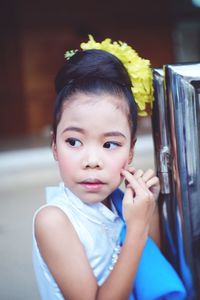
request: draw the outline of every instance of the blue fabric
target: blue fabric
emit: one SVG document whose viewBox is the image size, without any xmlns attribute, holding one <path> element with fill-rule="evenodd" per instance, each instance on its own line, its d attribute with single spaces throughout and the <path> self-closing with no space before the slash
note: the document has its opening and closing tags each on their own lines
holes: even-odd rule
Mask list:
<svg viewBox="0 0 200 300">
<path fill-rule="evenodd" d="M 178 275 L 174 269 L 162 254 L 159 249 L 151 238 L 148 238 L 147 242 L 143 251 L 142 255 L 137 272 L 133 288 L 133 293 L 130 295 L 129 300 L 182 300 L 186 299 L 186 291 L 184 286 Z M 123 221 L 122 208 L 122 204 L 123 194 L 121 190 L 116 190 L 113 194 L 113 202 L 119 215 Z M 124 226 L 121 232 L 121 243 L 122 245 L 125 238 L 126 232 L 126 227 L 124 222 Z"/>
<path fill-rule="evenodd" d="M 178 216 L 178 210 L 176 216 L 175 214 L 176 230 L 176 236 L 177 240 L 176 241 L 176 246 L 173 239 L 168 221 L 166 218 L 164 224 L 165 236 L 166 234 L 168 244 L 167 244 L 170 255 L 169 259 L 171 263 L 175 266 L 178 265 L 182 275 L 182 280 L 187 291 L 187 299 L 195 299 L 195 288 L 193 285 L 193 281 L 191 272 L 186 262 L 185 257 L 183 244 L 181 228 L 180 219 Z"/>
</svg>

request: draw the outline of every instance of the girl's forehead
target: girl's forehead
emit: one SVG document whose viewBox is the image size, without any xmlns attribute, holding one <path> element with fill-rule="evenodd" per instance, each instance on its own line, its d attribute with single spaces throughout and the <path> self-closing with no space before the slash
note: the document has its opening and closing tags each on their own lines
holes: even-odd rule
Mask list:
<svg viewBox="0 0 200 300">
<path fill-rule="evenodd" d="M 114 96 L 109 94 L 103 94 L 99 95 L 89 94 L 90 95 L 82 94 L 78 94 L 72 99 L 67 99 L 62 111 L 61 119 L 58 126 L 60 131 L 67 127 L 77 127 L 84 128 L 85 131 L 89 132 L 93 132 L 100 133 L 110 131 L 121 131 L 126 132 L 126 134 L 130 135 L 130 126 L 128 116 L 126 112 L 125 106 L 126 102 L 125 101 Z"/>
<path fill-rule="evenodd" d="M 131 135 L 130 125 L 127 116 L 122 109 L 121 105 L 119 103 L 124 101 L 120 101 L 113 96 L 107 95 L 86 95 L 80 98 L 76 94 L 76 98 L 66 103 L 61 116 L 61 119 L 58 125 L 58 131 L 61 132 L 66 131 L 66 128 L 78 128 L 86 135 L 96 137 L 103 136 L 109 132 L 120 132 L 129 139 Z"/>
<path fill-rule="evenodd" d="M 87 106 L 91 109 L 97 110 L 102 106 L 105 110 L 112 107 L 114 111 L 115 110 L 118 110 L 125 114 L 127 117 L 129 113 L 129 108 L 124 96 L 120 95 L 115 95 L 108 93 L 103 92 L 99 93 L 85 93 L 77 92 L 68 98 L 63 104 L 63 110 L 68 109 L 75 107 L 80 108 L 80 106 L 84 107 L 88 107 Z"/>
</svg>

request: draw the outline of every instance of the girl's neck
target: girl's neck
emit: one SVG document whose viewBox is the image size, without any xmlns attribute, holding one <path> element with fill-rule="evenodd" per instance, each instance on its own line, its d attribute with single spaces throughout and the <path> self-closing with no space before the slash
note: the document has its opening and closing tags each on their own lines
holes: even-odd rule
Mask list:
<svg viewBox="0 0 200 300">
<path fill-rule="evenodd" d="M 105 205 L 105 206 L 111 210 L 111 204 L 110 197 L 107 197 L 106 199 L 101 202 Z"/>
</svg>

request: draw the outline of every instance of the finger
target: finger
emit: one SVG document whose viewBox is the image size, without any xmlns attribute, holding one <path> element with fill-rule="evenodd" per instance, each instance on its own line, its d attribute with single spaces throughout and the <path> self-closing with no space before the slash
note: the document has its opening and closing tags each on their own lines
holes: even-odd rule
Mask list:
<svg viewBox="0 0 200 300">
<path fill-rule="evenodd" d="M 133 192 L 131 188 L 127 188 L 124 194 L 124 201 L 123 199 L 124 204 L 132 203 L 131 204 L 133 203 L 133 195 L 134 197 Z"/>
<path fill-rule="evenodd" d="M 136 194 L 140 194 L 144 191 L 148 192 L 149 194 L 149 191 L 147 187 L 146 186 L 146 185 L 141 177 L 137 178 L 133 175 L 127 171 L 123 169 L 122 174 L 125 178 L 126 181 L 128 181 L 128 187 L 130 187 L 131 186 L 133 190 L 134 190 Z"/>
<path fill-rule="evenodd" d="M 133 175 L 134 175 L 134 174 L 136 170 L 133 166 L 128 166 L 126 170 Z M 125 178 L 125 185 L 127 188 L 129 184 L 127 180 Z"/>
<path fill-rule="evenodd" d="M 142 177 L 141 177 L 137 179 L 139 184 L 140 184 L 141 187 L 144 193 L 145 192 L 151 199 L 153 196 L 153 194 L 150 188 L 149 189 L 146 183 L 145 183 Z"/>
<path fill-rule="evenodd" d="M 144 171 L 141 169 L 139 169 L 135 171 L 134 176 L 137 178 L 141 177 L 142 175 L 143 177 Z"/>
<path fill-rule="evenodd" d="M 154 176 L 154 177 L 150 179 L 147 181 L 146 180 L 146 185 L 149 189 L 150 188 L 154 186 L 158 186 L 159 188 L 159 181 L 158 177 Z"/>
<path fill-rule="evenodd" d="M 145 182 L 142 177 L 138 177 L 140 178 L 137 178 L 137 180 L 142 187 L 146 190 L 148 190 L 148 188 Z"/>
<path fill-rule="evenodd" d="M 142 176 L 144 181 L 146 182 L 151 179 L 151 178 L 155 176 L 154 170 L 150 169 L 149 169 L 142 175 L 144 176 Z"/>
<path fill-rule="evenodd" d="M 127 171 L 133 174 L 135 173 L 136 169 L 132 166 L 128 166 Z"/>
</svg>

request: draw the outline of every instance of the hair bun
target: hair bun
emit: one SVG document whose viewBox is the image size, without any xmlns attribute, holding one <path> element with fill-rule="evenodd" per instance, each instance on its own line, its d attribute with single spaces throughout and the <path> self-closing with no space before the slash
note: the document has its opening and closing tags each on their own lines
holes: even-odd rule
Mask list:
<svg viewBox="0 0 200 300">
<path fill-rule="evenodd" d="M 59 93 L 65 86 L 69 84 L 73 81 L 83 80 L 91 78 L 95 78 L 112 81 L 117 83 L 121 85 L 124 85 L 130 88 L 131 86 L 131 82 L 128 74 L 122 63 L 118 58 L 111 54 L 105 51 L 101 50 L 91 49 L 93 50 L 78 51 L 69 59 L 65 63 L 64 65 L 58 73 L 56 77 L 55 82 L 56 92 Z"/>
</svg>

